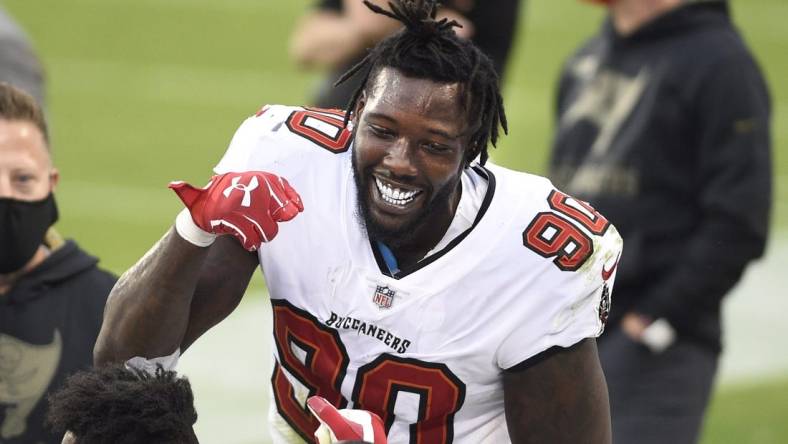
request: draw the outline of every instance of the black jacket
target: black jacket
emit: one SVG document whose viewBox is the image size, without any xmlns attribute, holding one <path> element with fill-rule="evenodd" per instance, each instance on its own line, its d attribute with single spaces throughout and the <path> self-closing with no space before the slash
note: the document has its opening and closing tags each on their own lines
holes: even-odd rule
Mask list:
<svg viewBox="0 0 788 444">
<path fill-rule="evenodd" d="M 31 272 L 21 278 L 8 293 L 0 297 L 0 443 L 7 444 L 61 443 L 62 436 L 54 436 L 44 426 L 47 394 L 57 389 L 68 375 L 92 365 L 92 350 L 101 325 L 103 309 L 110 290 L 117 278 L 97 267 L 97 259 L 85 253 L 72 241 L 68 241 Z"/>
<path fill-rule="evenodd" d="M 726 1 L 687 4 L 663 15 L 627 37 L 618 36 L 609 22 L 568 61 L 562 75 L 557 102 L 558 124 L 551 163 L 551 177 L 560 189 L 590 202 L 619 228 L 625 244 L 613 297 L 612 325 L 616 324 L 625 313 L 632 310 L 656 318 L 665 317 L 684 337 L 695 339 L 718 351 L 720 347 L 720 301 L 740 277 L 747 263 L 763 254 L 767 236 L 771 194 L 770 138 L 769 134 L 770 104 L 767 88 L 754 59 L 730 21 Z"/>
</svg>

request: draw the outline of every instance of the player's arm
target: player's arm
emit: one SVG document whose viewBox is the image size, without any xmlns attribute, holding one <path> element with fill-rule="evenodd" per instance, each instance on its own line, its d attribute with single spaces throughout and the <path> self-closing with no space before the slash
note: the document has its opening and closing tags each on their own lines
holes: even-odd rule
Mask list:
<svg viewBox="0 0 788 444">
<path fill-rule="evenodd" d="M 94 360 L 97 365 L 126 360 L 134 356 L 141 356 L 150 358 L 170 355 L 179 347 L 183 350 L 205 331 L 225 317 L 237 306 L 257 265 L 255 256 L 247 252 L 233 238 L 222 236 L 210 247 L 198 247 L 181 238 L 172 228 L 147 254 L 121 277 L 109 296 L 105 309 L 103 325 L 94 350 Z"/>
<path fill-rule="evenodd" d="M 257 265 L 256 256 L 249 252 L 256 250 L 262 242 L 271 240 L 278 232 L 277 222 L 293 219 L 303 208 L 299 196 L 283 178 L 265 172 L 247 172 L 216 175 L 204 189 L 197 189 L 183 183 L 171 184 L 188 208 L 177 217 L 176 225 L 148 253 L 120 278 L 110 294 L 105 308 L 104 321 L 94 351 L 95 364 L 123 361 L 135 356 L 153 358 L 171 355 L 178 348 L 185 349 L 198 337 L 229 314 L 238 304 Z"/>
<path fill-rule="evenodd" d="M 554 347 L 503 373 L 506 421 L 510 437 L 513 444 L 534 443 L 612 443 L 610 411 L 606 381 L 597 355 L 596 341 L 589 337 L 568 348 Z"/>
<path fill-rule="evenodd" d="M 259 266 L 259 260 L 257 254 L 245 250 L 237 240 L 229 236 L 222 236 L 211 246 L 202 268 L 190 307 L 190 316 L 187 329 L 181 344 L 181 350 L 185 350 L 201 335 L 228 316 L 239 304 L 255 271 Z"/>
</svg>

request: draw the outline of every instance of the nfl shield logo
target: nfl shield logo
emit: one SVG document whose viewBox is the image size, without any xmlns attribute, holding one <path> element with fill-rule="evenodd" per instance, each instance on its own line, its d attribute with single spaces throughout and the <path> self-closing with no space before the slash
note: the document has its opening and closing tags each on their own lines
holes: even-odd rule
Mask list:
<svg viewBox="0 0 788 444">
<path fill-rule="evenodd" d="M 389 309 L 392 305 L 393 301 L 396 291 L 391 289 L 386 286 L 377 285 L 375 292 L 373 296 L 373 302 L 381 309 Z"/>
</svg>

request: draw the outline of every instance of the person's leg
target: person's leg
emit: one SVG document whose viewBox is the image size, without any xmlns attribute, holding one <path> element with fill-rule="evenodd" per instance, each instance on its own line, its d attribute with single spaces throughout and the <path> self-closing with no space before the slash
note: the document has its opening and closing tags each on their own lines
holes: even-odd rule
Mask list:
<svg viewBox="0 0 788 444">
<path fill-rule="evenodd" d="M 717 354 L 689 341 L 678 340 L 661 354 L 654 354 L 643 345 L 633 342 L 619 329 L 612 329 L 599 344 L 599 353 L 609 389 L 613 427 L 613 443 L 618 444 L 666 444 L 697 443 L 702 424 L 704 413 L 709 400 L 717 367 Z"/>
</svg>

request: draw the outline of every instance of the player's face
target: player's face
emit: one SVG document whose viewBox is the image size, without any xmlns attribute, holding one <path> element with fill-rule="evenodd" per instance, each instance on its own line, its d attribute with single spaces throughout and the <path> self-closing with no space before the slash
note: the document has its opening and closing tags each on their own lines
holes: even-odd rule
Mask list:
<svg viewBox="0 0 788 444">
<path fill-rule="evenodd" d="M 43 135 L 36 125 L 29 121 L 17 120 L 8 120 L 0 118 L 0 198 L 8 198 L 26 201 L 37 201 L 45 198 L 53 189 L 58 177 L 57 172 L 51 165 L 51 159 Z"/>
<path fill-rule="evenodd" d="M 384 68 L 376 75 L 366 93 L 360 99 L 354 116 L 354 171 L 359 192 L 359 204 L 370 236 L 393 245 L 429 236 L 431 230 L 441 235 L 450 222 L 460 196 L 460 177 L 469 140 L 468 120 L 461 106 L 461 90 L 458 84 L 437 83 L 426 79 L 408 78 L 392 68 Z"/>
</svg>

